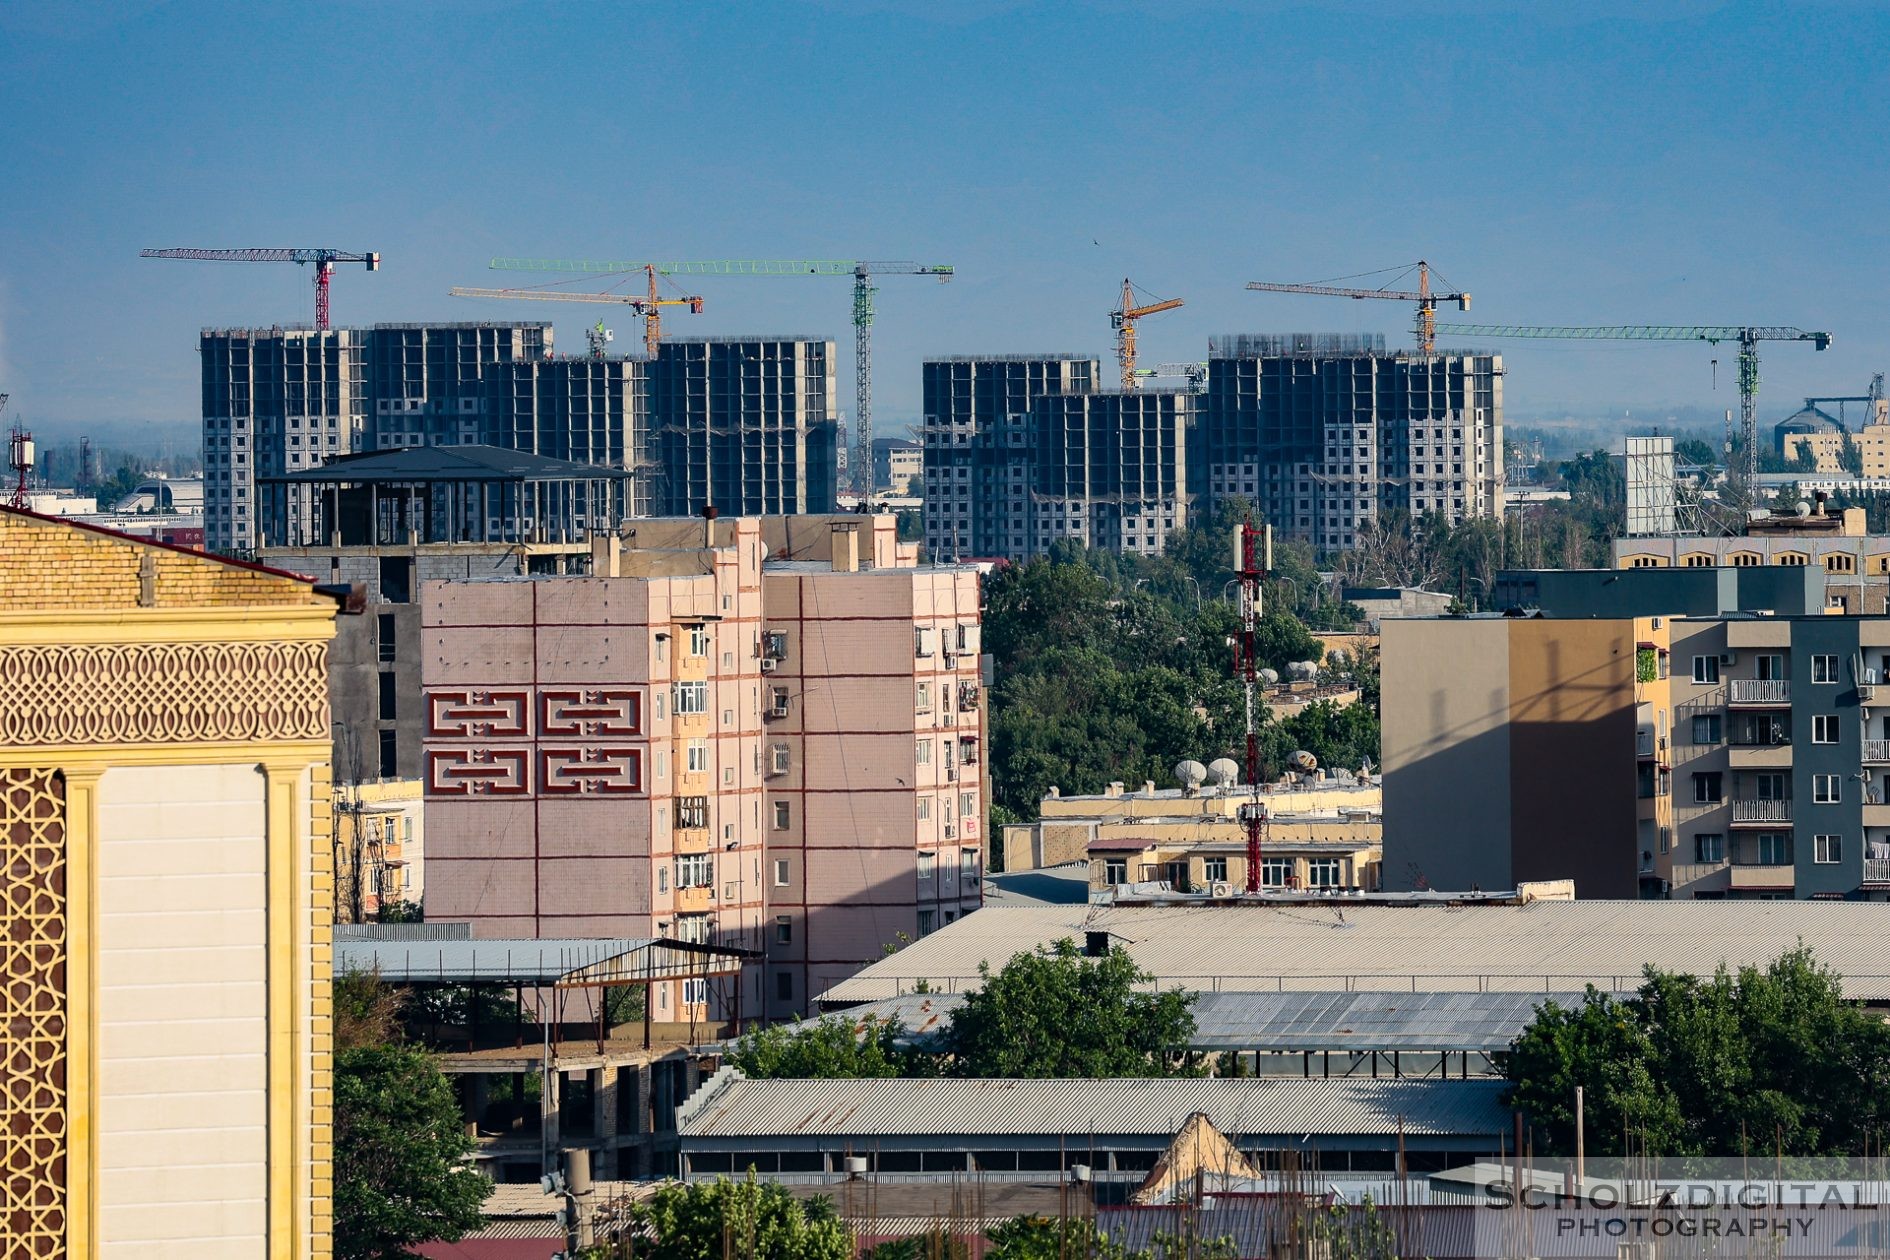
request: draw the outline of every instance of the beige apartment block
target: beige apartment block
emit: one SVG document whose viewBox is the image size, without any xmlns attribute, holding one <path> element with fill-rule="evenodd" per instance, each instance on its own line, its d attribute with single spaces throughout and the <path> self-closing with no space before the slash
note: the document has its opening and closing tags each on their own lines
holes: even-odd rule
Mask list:
<svg viewBox="0 0 1890 1260">
<path fill-rule="evenodd" d="M 816 993 L 881 955 L 975 908 L 981 900 L 984 802 L 977 573 L 969 568 L 921 566 L 885 516 L 640 520 L 595 541 L 590 575 L 426 583 L 422 590 L 429 919 L 471 922 L 476 937 L 657 937 L 752 950 L 742 982 L 680 981 L 653 986 L 653 1018 L 662 1022 L 798 1013 Z"/>
<path fill-rule="evenodd" d="M 318 1260 L 331 1252 L 329 932 L 332 913 L 326 660 L 338 602 L 294 576 L 0 508 L 0 672 L 9 694 L 0 709 L 0 931 L 8 985 L 6 1086 L 0 1093 L 6 1186 L 4 1253 L 9 1256 L 175 1260 Z"/>
</svg>

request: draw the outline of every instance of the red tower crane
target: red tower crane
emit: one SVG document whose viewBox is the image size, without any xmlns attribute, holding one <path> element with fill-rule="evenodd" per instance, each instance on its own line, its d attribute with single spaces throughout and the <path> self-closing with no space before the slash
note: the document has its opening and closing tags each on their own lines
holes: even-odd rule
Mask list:
<svg viewBox="0 0 1890 1260">
<path fill-rule="evenodd" d="M 140 250 L 140 257 L 195 260 L 246 262 L 288 262 L 313 265 L 316 296 L 316 328 L 322 331 L 330 329 L 329 281 L 337 263 L 362 263 L 368 271 L 379 270 L 381 257 L 378 252 L 356 253 L 330 248 L 256 248 L 234 249 L 170 248 Z"/>
</svg>

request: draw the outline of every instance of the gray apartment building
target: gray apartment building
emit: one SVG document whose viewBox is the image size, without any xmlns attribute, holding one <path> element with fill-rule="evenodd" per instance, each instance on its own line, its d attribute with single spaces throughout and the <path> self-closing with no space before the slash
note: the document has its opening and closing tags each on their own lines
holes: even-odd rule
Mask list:
<svg viewBox="0 0 1890 1260">
<path fill-rule="evenodd" d="M 1500 515 L 1502 483 L 1502 361 L 1497 355 L 1386 353 L 1381 336 L 1287 334 L 1213 337 L 1201 418 L 1189 459 L 1194 493 L 1204 507 L 1224 497 L 1241 497 L 1259 505 L 1278 532 L 1328 551 L 1347 548 L 1385 512 L 1402 511 L 1415 518 L 1435 512 L 1454 522 Z"/>
<path fill-rule="evenodd" d="M 1195 396 L 1184 392 L 1150 391 L 1047 395 L 1036 400 L 1031 410 L 1030 551 L 1039 554 L 1060 538 L 1120 553 L 1160 554 L 1168 532 L 1187 525 L 1186 448 Z"/>
</svg>

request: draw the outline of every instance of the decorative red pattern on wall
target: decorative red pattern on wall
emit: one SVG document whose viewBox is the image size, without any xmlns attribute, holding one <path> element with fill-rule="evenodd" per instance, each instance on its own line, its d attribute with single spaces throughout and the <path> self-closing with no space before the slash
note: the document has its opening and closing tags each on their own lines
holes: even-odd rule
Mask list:
<svg viewBox="0 0 1890 1260">
<path fill-rule="evenodd" d="M 642 699 L 640 691 L 613 689 L 584 689 L 580 690 L 545 690 L 540 692 L 540 718 L 539 733 L 541 737 L 620 737 L 641 734 Z"/>
<path fill-rule="evenodd" d="M 587 747 L 583 748 L 543 748 L 540 753 L 540 794 L 547 795 L 602 794 L 632 794 L 642 790 L 640 749 Z"/>
</svg>

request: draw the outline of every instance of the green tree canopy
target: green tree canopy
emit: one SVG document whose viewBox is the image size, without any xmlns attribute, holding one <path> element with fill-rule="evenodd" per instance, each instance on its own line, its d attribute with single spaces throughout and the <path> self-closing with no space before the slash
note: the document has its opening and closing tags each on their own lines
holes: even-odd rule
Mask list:
<svg viewBox="0 0 1890 1260">
<path fill-rule="evenodd" d="M 470 1167 L 473 1145 L 465 1130 L 452 1088 L 430 1055 L 418 1048 L 395 1044 L 369 1044 L 338 1050 L 334 1065 L 334 1210 L 335 1254 L 342 1260 L 408 1260 L 412 1245 L 433 1240 L 455 1241 L 480 1224 L 482 1204 L 491 1186 L 487 1178 Z"/>
<path fill-rule="evenodd" d="M 755 1030 L 741 1038 L 729 1052 L 729 1062 L 751 1078 L 883 1078 L 909 1074 L 912 1064 L 895 1043 L 902 1031 L 899 1021 L 868 1019 L 864 1035 L 857 1033 L 853 1019 L 843 1016 L 831 1016 L 809 1023 L 777 1024 Z"/>
<path fill-rule="evenodd" d="M 717 1260 L 725 1256 L 739 1256 L 747 1260 L 854 1260 L 855 1240 L 827 1197 L 799 1200 L 779 1184 L 758 1182 L 752 1171 L 743 1180 L 665 1184 L 634 1211 L 634 1220 L 649 1240 L 638 1244 L 636 1254 L 646 1260 Z"/>
<path fill-rule="evenodd" d="M 980 964 L 981 983 L 952 1014 L 945 1039 L 951 1058 L 949 1071 L 966 1077 L 1122 1077 L 1167 1075 L 1183 1055 L 1196 1026 L 1191 1010 L 1196 995 L 1182 991 L 1144 992 L 1137 988 L 1153 978 L 1119 948 L 1098 959 L 1083 956 L 1073 941 L 1065 937 L 1048 947 L 1016 954 L 996 973 L 986 963 Z"/>
<path fill-rule="evenodd" d="M 1638 993 L 1622 999 L 1591 990 L 1573 1010 L 1547 1003 L 1511 1049 L 1508 1065 L 1511 1100 L 1530 1115 L 1538 1140 L 1555 1153 L 1573 1153 L 1573 1089 L 1584 1087 L 1586 1149 L 1597 1154 L 1623 1154 L 1625 1145 L 1657 1155 L 1737 1155 L 1748 1149 L 1790 1155 L 1853 1154 L 1878 1137 L 1889 1111 L 1880 1091 L 1890 1080 L 1890 1026 L 1844 1000 L 1838 978 L 1801 947 L 1763 968 L 1747 967 L 1705 978 L 1648 969 Z"/>
</svg>

